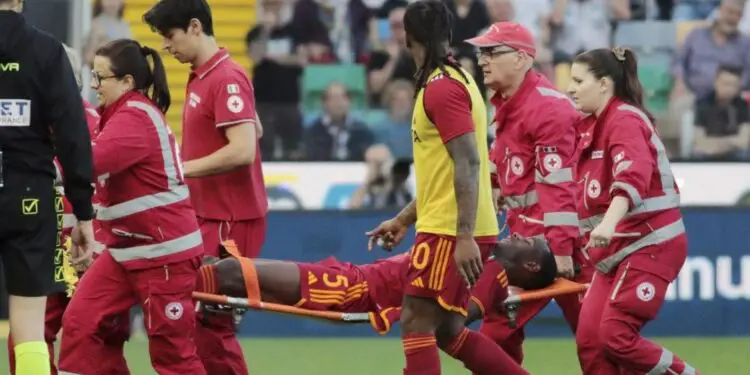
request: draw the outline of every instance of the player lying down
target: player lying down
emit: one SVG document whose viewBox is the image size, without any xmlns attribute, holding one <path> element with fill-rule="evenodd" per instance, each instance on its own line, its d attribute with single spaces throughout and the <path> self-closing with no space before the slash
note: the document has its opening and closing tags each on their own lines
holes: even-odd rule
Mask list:
<svg viewBox="0 0 750 375">
<path fill-rule="evenodd" d="M 410 253 L 402 253 L 370 264 L 358 265 L 338 261 L 333 256 L 316 263 L 303 263 L 261 259 L 253 260 L 257 275 L 262 301 L 294 306 L 310 310 L 356 313 L 361 312 L 370 313 L 370 322 L 377 333 L 386 334 L 394 322 L 398 321 L 403 295 L 405 273 L 410 261 Z M 479 281 L 473 291 L 467 318 L 467 324 L 483 317 L 487 307 L 501 308 L 501 304 L 508 296 L 508 284 L 527 290 L 542 289 L 553 283 L 557 273 L 554 257 L 543 240 L 535 238 L 510 237 L 497 244 L 494 250 L 494 257 L 487 261 Z M 229 257 L 221 260 L 214 258 L 205 260 L 208 264 L 202 266 L 197 288 L 199 292 L 237 297 L 246 297 L 247 293 L 246 285 L 238 258 Z M 427 287 L 439 281 L 429 279 L 417 280 L 417 287 Z"/>
</svg>

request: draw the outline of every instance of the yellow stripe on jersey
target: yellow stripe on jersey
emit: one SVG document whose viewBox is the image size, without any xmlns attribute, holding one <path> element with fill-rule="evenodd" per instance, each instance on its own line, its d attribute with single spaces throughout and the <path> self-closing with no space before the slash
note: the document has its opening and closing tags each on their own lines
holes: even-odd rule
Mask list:
<svg viewBox="0 0 750 375">
<path fill-rule="evenodd" d="M 415 103 L 412 122 L 413 157 L 416 180 L 417 219 L 416 226 L 417 232 L 456 236 L 457 228 L 457 207 L 454 182 L 454 163 L 435 126 L 428 116 L 424 107 L 424 87 L 419 92 Z M 470 95 L 472 117 L 474 122 L 477 151 L 480 158 L 478 204 L 474 236 L 495 236 L 499 233 L 496 215 L 493 207 L 490 176 L 487 137 L 488 131 L 487 112 L 485 104 L 479 89 L 469 73 L 461 70 L 468 81 L 454 67 L 446 67 L 447 75 L 437 69 L 429 76 L 427 88 L 431 81 L 442 79 L 455 79 L 465 86 Z"/>
</svg>

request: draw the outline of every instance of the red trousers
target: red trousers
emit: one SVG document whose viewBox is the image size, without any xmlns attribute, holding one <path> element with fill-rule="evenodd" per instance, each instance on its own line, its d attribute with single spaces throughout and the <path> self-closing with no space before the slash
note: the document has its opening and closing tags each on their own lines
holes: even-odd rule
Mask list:
<svg viewBox="0 0 750 375">
<path fill-rule="evenodd" d="M 480 332 L 490 338 L 503 348 L 518 364 L 522 364 L 524 355 L 522 345 L 525 338 L 524 326 L 543 310 L 552 299 L 544 299 L 522 304 L 518 312 L 516 320 L 516 328 L 510 328 L 507 315 L 504 311 L 499 311 L 495 309 L 489 309 L 480 327 Z M 574 333 L 576 332 L 583 294 L 571 294 L 555 298 L 556 302 L 562 311 L 565 319 Z M 593 269 L 585 266 L 574 281 L 584 283 L 590 282 Z"/>
<path fill-rule="evenodd" d="M 111 335 L 114 327 L 120 326 L 132 307 L 139 304 L 142 308 L 149 342 L 149 351 L 154 369 L 161 375 L 207 374 L 198 356 L 195 341 L 195 316 L 192 296 L 195 286 L 200 259 L 196 258 L 163 266 L 146 269 L 128 270 L 114 260 L 109 252 L 105 250 L 83 276 L 63 316 L 63 331 L 58 365 L 60 372 L 76 374 L 129 374 L 123 354 L 124 338 Z"/>
<path fill-rule="evenodd" d="M 249 373 L 242 349 L 234 333 L 234 325 L 232 316 L 205 316 L 199 314 L 196 332 L 196 341 L 200 358 L 209 374 L 236 375 L 245 375 Z M 259 255 L 266 235 L 266 218 L 262 217 L 257 219 L 231 222 L 212 220 L 199 218 L 199 222 L 203 239 L 205 254 L 209 255 L 218 256 L 220 242 L 230 239 L 235 241 L 241 254 L 246 257 L 254 258 Z"/>
<path fill-rule="evenodd" d="M 576 339 L 579 357 L 584 375 L 602 375 L 671 374 L 694 375 L 699 373 L 668 350 L 642 337 L 639 332 L 647 322 L 654 319 L 663 304 L 669 283 L 675 279 L 686 258 L 687 242 L 684 235 L 661 245 L 645 249 L 628 257 L 614 270 L 608 274 L 596 273 L 591 286 L 584 299 Z"/>
</svg>

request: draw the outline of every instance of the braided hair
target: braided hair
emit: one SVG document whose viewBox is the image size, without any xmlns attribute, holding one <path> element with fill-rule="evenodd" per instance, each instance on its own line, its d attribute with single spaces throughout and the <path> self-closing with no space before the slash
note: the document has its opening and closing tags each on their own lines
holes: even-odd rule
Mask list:
<svg viewBox="0 0 750 375">
<path fill-rule="evenodd" d="M 426 85 L 428 78 L 434 69 L 440 69 L 444 74 L 448 74 L 445 66 L 450 66 L 456 69 L 468 84 L 468 78 L 463 72 L 459 64 L 452 58 L 451 53 L 443 46 L 451 41 L 454 18 L 452 14 L 442 0 L 419 0 L 408 5 L 404 17 L 404 26 L 407 37 L 407 44 L 412 41 L 420 43 L 425 49 L 425 58 L 422 66 L 417 68 L 415 76 L 417 91 Z"/>
</svg>

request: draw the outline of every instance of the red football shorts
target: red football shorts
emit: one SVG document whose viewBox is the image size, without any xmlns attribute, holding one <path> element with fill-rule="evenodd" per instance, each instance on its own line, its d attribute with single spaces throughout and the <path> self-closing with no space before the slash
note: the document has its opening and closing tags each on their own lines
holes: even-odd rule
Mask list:
<svg viewBox="0 0 750 375">
<path fill-rule="evenodd" d="M 405 295 L 434 299 L 447 311 L 456 312 L 464 316 L 468 315 L 467 310 L 468 302 L 472 292 L 466 285 L 458 272 L 454 259 L 455 245 L 455 237 L 451 236 L 422 233 L 418 233 L 411 253 L 411 257 L 405 281 Z M 480 243 L 479 246 L 483 261 L 487 259 L 495 245 L 490 243 Z"/>
<path fill-rule="evenodd" d="M 314 310 L 349 312 L 367 312 L 377 310 L 377 306 L 371 298 L 364 273 L 356 266 L 349 263 L 341 262 L 332 256 L 316 263 L 299 263 L 301 300 L 295 306 L 307 309 Z"/>
<path fill-rule="evenodd" d="M 235 241 L 242 256 L 252 258 L 258 257 L 261 251 L 266 235 L 266 218 L 264 217 L 249 220 L 235 221 L 223 221 L 200 218 L 199 216 L 198 220 L 203 240 L 204 252 L 206 255 L 219 256 L 219 245 L 224 241 L 230 239 Z"/>
</svg>

